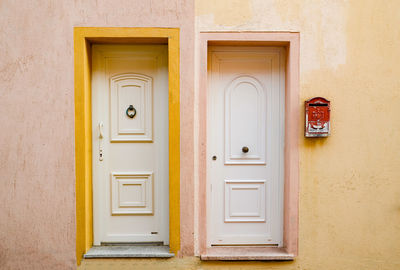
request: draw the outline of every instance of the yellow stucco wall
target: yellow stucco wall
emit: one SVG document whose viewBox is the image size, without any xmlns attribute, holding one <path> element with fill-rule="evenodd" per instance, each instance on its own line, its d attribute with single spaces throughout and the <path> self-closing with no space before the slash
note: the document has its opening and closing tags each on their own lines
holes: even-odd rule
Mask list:
<svg viewBox="0 0 400 270">
<path fill-rule="evenodd" d="M 400 269 L 400 105 L 400 1 L 313 1 L 301 0 L 281 1 L 250 0 L 233 1 L 196 0 L 197 31 L 230 30 L 300 31 L 300 95 L 299 106 L 303 106 L 304 100 L 314 96 L 323 96 L 330 100 L 332 105 L 332 135 L 326 139 L 304 139 L 301 128 L 300 141 L 300 213 L 299 255 L 295 262 L 281 265 L 278 269 Z"/>
</svg>

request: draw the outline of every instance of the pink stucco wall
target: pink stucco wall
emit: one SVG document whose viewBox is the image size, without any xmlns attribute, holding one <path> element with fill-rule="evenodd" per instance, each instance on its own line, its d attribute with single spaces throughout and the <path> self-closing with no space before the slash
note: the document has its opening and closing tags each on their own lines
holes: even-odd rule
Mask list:
<svg viewBox="0 0 400 270">
<path fill-rule="evenodd" d="M 193 185 L 192 181 L 193 169 L 193 89 L 194 5 L 192 0 L 152 0 L 146 1 L 130 0 L 42 1 L 2 0 L 0 4 L 0 137 L 0 269 L 75 269 L 75 182 L 74 159 L 74 93 L 73 70 L 73 26 L 176 27 L 181 28 L 181 146 L 181 201 L 182 207 L 181 216 L 192 216 L 193 208 Z M 183 219 L 181 225 L 181 254 L 193 255 L 193 219 Z"/>
</svg>

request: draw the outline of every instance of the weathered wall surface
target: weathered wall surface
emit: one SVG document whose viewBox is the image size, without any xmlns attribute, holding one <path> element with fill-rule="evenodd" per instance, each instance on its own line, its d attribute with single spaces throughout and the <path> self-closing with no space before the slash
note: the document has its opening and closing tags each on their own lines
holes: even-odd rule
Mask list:
<svg viewBox="0 0 400 270">
<path fill-rule="evenodd" d="M 229 1 L 196 0 L 197 31 L 229 30 L 295 31 L 301 34 L 300 82 L 301 88 L 299 107 L 309 97 L 322 96 L 332 101 L 332 136 L 326 139 L 305 139 L 300 133 L 300 220 L 299 257 L 291 264 L 264 264 L 275 269 L 353 269 L 400 269 L 400 154 L 400 75 L 400 28 L 399 1 L 305 1 L 247 0 Z"/>
<path fill-rule="evenodd" d="M 75 248 L 75 182 L 74 159 L 74 88 L 73 65 L 73 26 L 176 27 L 181 28 L 181 101 L 186 105 L 182 109 L 181 123 L 183 136 L 182 145 L 182 169 L 181 177 L 183 194 L 192 194 L 193 146 L 193 113 L 191 113 L 193 100 L 193 63 L 194 3 L 190 0 L 125 1 L 119 0 L 55 1 L 51 0 L 33 1 L 0 1 L 0 159 L 0 269 L 76 269 Z M 182 242 L 182 252 L 193 253 L 192 237 L 193 225 L 191 220 L 186 219 L 181 225 L 182 239 L 187 239 L 190 243 Z M 182 215 L 192 212 L 193 202 L 182 200 L 186 207 L 182 209 Z"/>
<path fill-rule="evenodd" d="M 72 269 L 76 268 L 75 253 L 75 192 L 74 147 L 73 26 L 181 27 L 181 70 L 182 134 L 182 191 L 183 196 L 181 216 L 193 216 L 194 201 L 184 199 L 193 194 L 193 137 L 193 77 L 194 31 L 229 30 L 295 31 L 301 33 L 301 89 L 299 106 L 303 106 L 303 101 L 314 96 L 323 96 L 332 101 L 332 136 L 326 139 L 305 139 L 300 133 L 300 221 L 299 256 L 294 262 L 240 263 L 214 262 L 203 263 L 195 258 L 164 260 L 133 260 L 128 265 L 126 260 L 104 260 L 84 261 L 81 269 L 128 269 L 139 265 L 143 269 L 244 269 L 303 269 L 311 270 L 350 269 L 400 269 L 400 145 L 399 141 L 400 133 L 400 29 L 399 1 L 355 0 L 351 1 L 271 0 L 196 0 L 196 18 L 192 1 L 167 0 L 131 1 L 122 0 L 52 1 L 0 1 L 0 204 L 0 269 Z M 193 253 L 193 221 L 186 218 L 181 225 L 182 254 Z"/>
</svg>

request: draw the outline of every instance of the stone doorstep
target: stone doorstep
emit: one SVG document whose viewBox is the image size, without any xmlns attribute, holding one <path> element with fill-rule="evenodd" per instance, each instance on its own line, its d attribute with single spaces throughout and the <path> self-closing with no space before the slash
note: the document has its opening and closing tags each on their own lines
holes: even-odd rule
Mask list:
<svg viewBox="0 0 400 270">
<path fill-rule="evenodd" d="M 284 248 L 268 247 L 211 247 L 206 250 L 206 253 L 201 255 L 199 259 L 206 261 L 218 260 L 227 261 L 289 261 L 294 260 L 295 256 L 286 252 Z"/>
<path fill-rule="evenodd" d="M 174 254 L 169 252 L 169 246 L 152 246 L 146 245 L 140 246 L 136 245 L 134 246 L 122 245 L 120 246 L 93 246 L 84 256 L 85 259 L 94 258 L 169 258 L 174 257 Z"/>
</svg>

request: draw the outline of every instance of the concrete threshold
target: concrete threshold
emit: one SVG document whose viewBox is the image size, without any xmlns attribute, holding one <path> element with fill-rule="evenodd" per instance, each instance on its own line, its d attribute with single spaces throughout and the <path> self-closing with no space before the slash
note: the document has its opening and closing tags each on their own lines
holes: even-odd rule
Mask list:
<svg viewBox="0 0 400 270">
<path fill-rule="evenodd" d="M 169 246 L 162 246 L 136 245 L 132 246 L 124 245 L 118 246 L 112 245 L 110 246 L 93 246 L 84 256 L 85 259 L 92 258 L 169 258 L 174 257 L 174 254 L 169 252 Z"/>
</svg>

